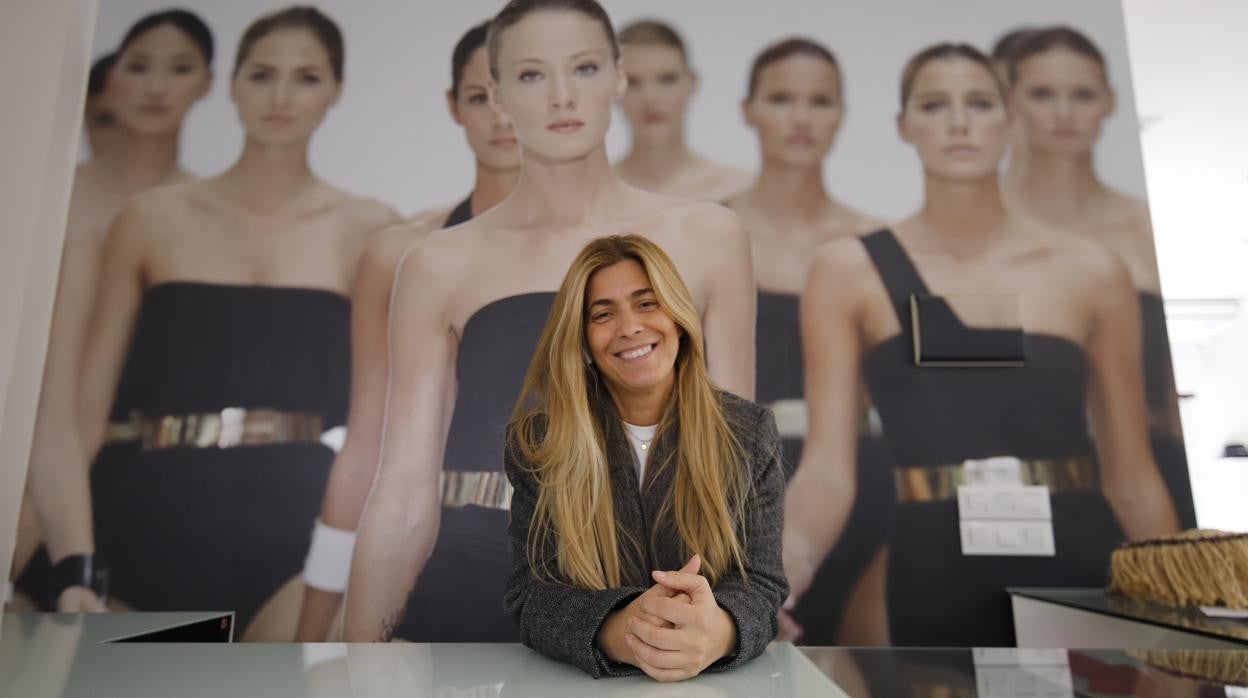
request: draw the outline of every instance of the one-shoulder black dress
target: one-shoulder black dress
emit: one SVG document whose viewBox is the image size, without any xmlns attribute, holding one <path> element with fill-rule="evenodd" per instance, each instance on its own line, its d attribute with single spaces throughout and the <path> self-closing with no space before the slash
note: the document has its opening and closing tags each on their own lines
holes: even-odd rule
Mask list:
<svg viewBox="0 0 1248 698">
<path fill-rule="evenodd" d="M 861 239 L 895 306 L 902 331 L 869 351 L 861 363 L 865 381 L 883 422 L 884 435 L 898 468 L 929 467 L 997 456 L 1036 459 L 1080 457 L 1096 462 L 1087 420 L 1088 361 L 1081 347 L 1065 337 L 1025 332 L 1025 366 L 1002 368 L 917 368 L 913 359 L 909 296 L 930 293 L 914 265 L 892 232 L 883 229 Z M 957 500 L 900 501 L 890 541 L 887 600 L 892 644 L 899 646 L 985 646 L 1014 644 L 1013 623 L 1006 586 L 1103 586 L 1111 552 L 1124 538 L 1121 527 L 1100 490 L 1055 492 L 1050 495 L 1056 554 L 1052 557 L 962 556 Z M 967 328 L 948 307 L 931 319 L 935 332 L 969 335 L 1000 330 Z"/>
</svg>

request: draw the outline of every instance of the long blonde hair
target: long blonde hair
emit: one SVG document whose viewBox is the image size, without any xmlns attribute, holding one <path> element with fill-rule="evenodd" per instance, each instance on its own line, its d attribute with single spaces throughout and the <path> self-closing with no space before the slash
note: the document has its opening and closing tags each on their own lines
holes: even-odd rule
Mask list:
<svg viewBox="0 0 1248 698">
<path fill-rule="evenodd" d="M 628 557 L 635 568 L 648 569 L 640 544 L 616 525 L 606 450 L 603 379 L 586 360 L 586 291 L 595 272 L 631 259 L 643 267 L 659 303 L 682 331 L 675 364 L 675 388 L 655 437 L 657 442 L 678 425 L 675 453 L 651 463 L 650 468 L 676 467 L 673 486 L 665 495 L 653 536 L 669 521 L 674 524 L 687 555 L 698 553 L 702 559 L 700 572 L 713 584 L 732 567 L 744 572 L 744 529 L 735 525 L 743 520 L 750 480 L 742 447 L 728 424 L 715 387 L 707 374 L 701 325 L 696 308 L 671 259 L 656 244 L 636 234 L 596 238 L 581 251 L 562 282 L 532 360 L 513 414 L 514 436 L 507 448 L 517 448 L 538 482 L 538 499 L 528 541 L 529 566 L 540 578 L 595 590 L 624 585 Z M 553 547 L 556 571 L 551 572 L 547 551 Z M 649 584 L 648 579 L 627 579 L 634 584 Z"/>
</svg>

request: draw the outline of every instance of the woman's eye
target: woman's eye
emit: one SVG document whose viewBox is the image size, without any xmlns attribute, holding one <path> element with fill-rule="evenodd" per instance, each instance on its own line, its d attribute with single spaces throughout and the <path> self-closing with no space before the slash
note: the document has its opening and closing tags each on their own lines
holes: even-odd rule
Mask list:
<svg viewBox="0 0 1248 698">
<path fill-rule="evenodd" d="M 831 107 L 835 105 L 834 100 L 826 96 L 819 96 L 812 99 L 812 105 L 819 107 Z"/>
<path fill-rule="evenodd" d="M 302 76 L 301 81 L 306 84 L 318 84 L 321 82 L 321 78 L 318 76 L 309 74 Z"/>
<path fill-rule="evenodd" d="M 467 100 L 468 103 L 474 105 L 481 105 L 486 104 L 487 100 L 486 96 L 483 94 L 477 94 L 470 96 Z"/>
<path fill-rule="evenodd" d="M 945 103 L 942 101 L 929 101 L 925 102 L 920 102 L 919 109 L 924 112 L 929 113 L 937 111 L 944 107 Z"/>
<path fill-rule="evenodd" d="M 148 68 L 148 65 L 144 63 L 131 63 L 126 66 L 127 73 L 140 74 L 147 72 Z"/>
<path fill-rule="evenodd" d="M 592 76 L 598 72 L 598 65 L 593 63 L 588 63 L 580 65 L 576 69 L 576 73 L 583 76 Z"/>
<path fill-rule="evenodd" d="M 638 305 L 639 309 L 646 310 L 652 310 L 658 308 L 658 303 L 654 300 L 647 300 L 641 301 Z"/>
<path fill-rule="evenodd" d="M 591 316 L 591 321 L 596 323 L 600 323 L 610 318 L 610 313 L 606 311 L 601 311 L 603 312 L 596 313 Z"/>
<path fill-rule="evenodd" d="M 676 74 L 668 73 L 670 74 L 665 74 L 660 77 L 659 82 L 664 85 L 671 85 L 676 84 L 679 78 Z"/>
<path fill-rule="evenodd" d="M 249 74 L 248 79 L 253 82 L 259 83 L 267 81 L 270 77 L 269 73 L 265 72 L 258 72 Z"/>
<path fill-rule="evenodd" d="M 766 97 L 766 101 L 771 104 L 780 105 L 787 104 L 792 101 L 792 97 L 787 93 L 771 93 Z"/>
<path fill-rule="evenodd" d="M 1051 89 L 1044 87 L 1034 88 L 1029 91 L 1028 95 L 1031 99 L 1039 101 L 1047 100 L 1053 97 L 1053 92 Z"/>
<path fill-rule="evenodd" d="M 533 82 L 542 75 L 537 71 L 527 70 L 522 72 L 518 75 L 518 79 L 522 82 Z"/>
<path fill-rule="evenodd" d="M 184 75 L 192 73 L 195 69 L 195 67 L 191 65 L 178 65 L 173 68 L 173 73 L 180 75 Z"/>
<path fill-rule="evenodd" d="M 990 100 L 984 99 L 978 99 L 969 101 L 970 106 L 980 111 L 995 109 L 996 103 Z"/>
<path fill-rule="evenodd" d="M 1098 95 L 1095 91 L 1088 89 L 1079 89 L 1075 91 L 1074 96 L 1076 100 L 1083 102 L 1094 102 Z"/>
</svg>

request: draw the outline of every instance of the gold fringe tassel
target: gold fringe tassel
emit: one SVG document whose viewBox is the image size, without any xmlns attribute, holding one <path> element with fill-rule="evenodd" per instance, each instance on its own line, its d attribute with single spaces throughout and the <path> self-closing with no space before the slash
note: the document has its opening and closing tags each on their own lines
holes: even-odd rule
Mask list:
<svg viewBox="0 0 1248 698">
<path fill-rule="evenodd" d="M 1240 609 L 1248 608 L 1248 534 L 1238 534 L 1206 529 L 1193 529 L 1171 536 L 1124 544 L 1112 554 L 1109 590 L 1132 598 L 1174 606 L 1214 605 Z"/>
</svg>

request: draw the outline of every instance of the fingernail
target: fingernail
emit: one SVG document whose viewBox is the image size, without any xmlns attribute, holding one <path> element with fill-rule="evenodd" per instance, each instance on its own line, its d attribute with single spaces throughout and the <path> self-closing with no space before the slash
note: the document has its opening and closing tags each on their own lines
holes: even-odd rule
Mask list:
<svg viewBox="0 0 1248 698">
<path fill-rule="evenodd" d="M 667 573 L 663 571 L 655 571 L 654 574 L 658 577 L 666 577 Z"/>
</svg>

